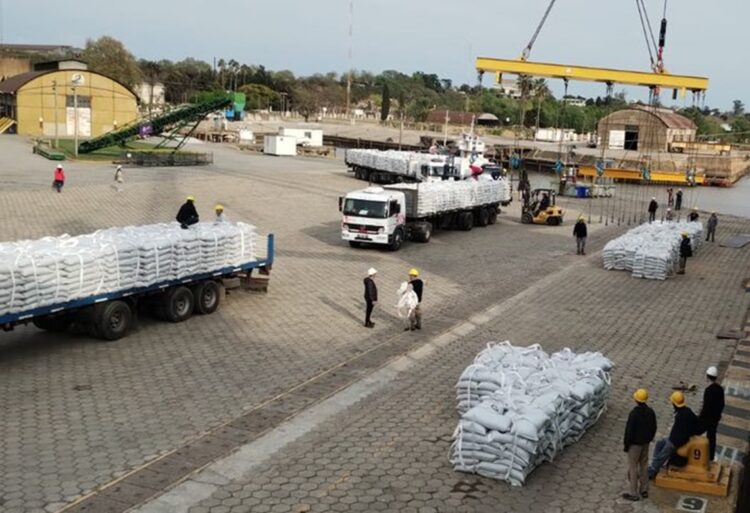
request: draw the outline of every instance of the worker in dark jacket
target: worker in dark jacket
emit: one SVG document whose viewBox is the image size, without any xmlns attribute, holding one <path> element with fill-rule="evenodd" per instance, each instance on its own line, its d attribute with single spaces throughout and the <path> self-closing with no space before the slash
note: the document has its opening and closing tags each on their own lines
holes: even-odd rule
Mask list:
<svg viewBox="0 0 750 513">
<path fill-rule="evenodd" d="M 680 211 L 682 206 L 683 193 L 682 189 L 678 189 L 675 199 L 675 209 L 676 211 Z"/>
<path fill-rule="evenodd" d="M 537 215 L 541 212 L 546 211 L 549 207 L 551 203 L 550 197 L 547 193 L 543 193 L 536 213 L 535 215 Z"/>
<path fill-rule="evenodd" d="M 707 222 L 707 230 L 706 241 L 715 242 L 715 234 L 716 228 L 718 224 L 718 220 L 716 212 L 712 212 Z"/>
<path fill-rule="evenodd" d="M 706 370 L 706 376 L 709 383 L 704 392 L 702 408 L 699 414 L 699 418 L 706 433 L 709 443 L 710 460 L 714 459 L 716 448 L 716 436 L 717 428 L 721 418 L 725 404 L 724 388 L 716 382 L 718 377 L 718 371 L 716 367 L 712 366 Z"/>
<path fill-rule="evenodd" d="M 191 225 L 198 223 L 199 219 L 199 216 L 194 204 L 195 198 L 192 196 L 187 196 L 186 201 L 180 208 L 176 217 L 176 219 L 180 224 L 183 229 L 187 229 Z"/>
<path fill-rule="evenodd" d="M 658 204 L 655 197 L 652 197 L 648 207 L 649 219 L 649 223 L 651 223 L 655 221 L 657 209 L 658 209 Z"/>
<path fill-rule="evenodd" d="M 587 226 L 585 222 L 584 218 L 581 214 L 577 220 L 576 224 L 574 225 L 573 234 L 576 239 L 577 251 L 577 255 L 585 255 L 585 247 L 587 236 Z"/>
<path fill-rule="evenodd" d="M 371 316 L 374 306 L 378 299 L 377 288 L 373 278 L 377 273 L 377 269 L 371 268 L 368 271 L 367 276 L 364 280 L 364 297 L 366 304 L 366 314 L 364 327 L 373 328 L 374 324 L 371 320 Z"/>
<path fill-rule="evenodd" d="M 646 389 L 638 389 L 633 395 L 636 405 L 630 412 L 627 422 L 624 437 L 624 450 L 628 456 L 628 477 L 630 490 L 621 497 L 627 500 L 634 501 L 648 497 L 648 460 L 649 446 L 655 436 L 657 428 L 656 416 L 653 410 L 647 405 L 648 393 Z"/>
<path fill-rule="evenodd" d="M 671 460 L 676 450 L 686 444 L 692 436 L 699 434 L 701 431 L 701 424 L 697 417 L 690 408 L 686 406 L 685 398 L 683 392 L 676 391 L 671 394 L 670 399 L 674 409 L 674 421 L 669 436 L 662 439 L 657 442 L 651 464 L 648 469 L 649 479 L 653 479 L 662 467 Z"/>
<path fill-rule="evenodd" d="M 691 213 L 688 216 L 688 221 L 691 222 L 697 222 L 699 219 L 699 214 L 696 209 L 692 209 Z"/>
<path fill-rule="evenodd" d="M 692 257 L 692 247 L 691 242 L 689 237 L 689 233 L 683 232 L 679 250 L 680 254 L 679 269 L 677 274 L 685 274 L 685 270 L 686 266 L 687 258 Z"/>
</svg>

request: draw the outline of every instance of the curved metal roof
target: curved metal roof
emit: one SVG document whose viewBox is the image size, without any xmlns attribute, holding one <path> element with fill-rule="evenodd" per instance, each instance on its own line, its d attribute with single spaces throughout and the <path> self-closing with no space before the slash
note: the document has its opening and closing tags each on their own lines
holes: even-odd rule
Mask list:
<svg viewBox="0 0 750 513">
<path fill-rule="evenodd" d="M 12 76 L 0 82 L 0 94 L 16 94 L 19 89 L 31 81 L 41 76 L 52 73 L 63 71 L 76 71 L 82 73 L 89 73 L 104 77 L 120 85 L 132 94 L 138 102 L 138 96 L 131 88 L 115 79 L 106 75 L 90 70 L 71 70 L 49 69 L 51 70 L 33 71 L 27 72 Z"/>
</svg>

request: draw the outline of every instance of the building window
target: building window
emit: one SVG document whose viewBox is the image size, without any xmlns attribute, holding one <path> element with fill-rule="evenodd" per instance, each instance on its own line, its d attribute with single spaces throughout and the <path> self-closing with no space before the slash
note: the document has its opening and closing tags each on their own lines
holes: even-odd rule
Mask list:
<svg viewBox="0 0 750 513">
<path fill-rule="evenodd" d="M 91 97 L 89 96 L 77 95 L 77 102 L 78 108 L 91 108 Z M 66 107 L 73 108 L 74 106 L 74 95 L 66 95 Z"/>
</svg>

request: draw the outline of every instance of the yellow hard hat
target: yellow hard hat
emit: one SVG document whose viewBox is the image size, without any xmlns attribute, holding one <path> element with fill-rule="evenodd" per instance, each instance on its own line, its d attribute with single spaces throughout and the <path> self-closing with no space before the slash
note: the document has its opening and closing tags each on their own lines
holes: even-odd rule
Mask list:
<svg viewBox="0 0 750 513">
<path fill-rule="evenodd" d="M 643 403 L 647 402 L 648 400 L 648 392 L 645 388 L 640 388 L 634 392 L 633 398 L 634 398 L 636 402 Z"/>
<path fill-rule="evenodd" d="M 675 391 L 671 394 L 670 399 L 671 403 L 676 407 L 680 408 L 685 406 L 685 398 L 683 392 L 679 391 Z"/>
<path fill-rule="evenodd" d="M 419 276 L 419 273 L 417 269 L 415 268 L 411 268 L 408 273 L 410 277 L 411 276 L 415 277 Z"/>
<path fill-rule="evenodd" d="M 680 234 L 684 237 L 688 237 L 689 235 L 689 233 L 687 232 L 683 232 Z"/>
<path fill-rule="evenodd" d="M 186 197 L 186 200 L 189 201 L 195 201 L 195 197 L 191 195 L 190 195 Z"/>
<path fill-rule="evenodd" d="M 224 210 L 224 206 L 220 204 L 218 204 L 215 206 L 215 210 L 218 211 L 222 211 Z"/>
</svg>

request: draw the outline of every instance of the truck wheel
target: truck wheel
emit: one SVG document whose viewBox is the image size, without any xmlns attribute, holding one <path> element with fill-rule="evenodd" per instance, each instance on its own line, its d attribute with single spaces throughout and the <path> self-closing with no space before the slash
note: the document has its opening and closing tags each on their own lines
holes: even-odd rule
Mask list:
<svg viewBox="0 0 750 513">
<path fill-rule="evenodd" d="M 403 231 L 399 229 L 394 232 L 392 243 L 388 246 L 390 251 L 398 251 L 402 245 L 403 241 Z"/>
<path fill-rule="evenodd" d="M 72 316 L 68 315 L 59 315 L 57 316 L 47 316 L 34 318 L 32 322 L 36 328 L 43 330 L 58 333 L 65 332 L 72 323 Z"/>
<path fill-rule="evenodd" d="M 432 224 L 428 222 L 424 222 L 419 225 L 415 231 L 414 236 L 414 240 L 418 242 L 426 243 L 430 241 L 432 230 Z"/>
<path fill-rule="evenodd" d="M 183 286 L 173 288 L 166 293 L 162 299 L 161 312 L 161 317 L 170 322 L 181 322 L 187 319 L 192 315 L 194 308 L 194 299 L 190 290 Z"/>
<path fill-rule="evenodd" d="M 440 217 L 439 228 L 443 230 L 451 230 L 454 226 L 454 216 L 451 214 L 445 214 Z"/>
<path fill-rule="evenodd" d="M 496 224 L 498 216 L 498 211 L 497 207 L 491 207 L 489 208 L 489 212 L 488 225 L 492 225 Z"/>
<path fill-rule="evenodd" d="M 532 224 L 533 222 L 533 217 L 531 213 L 527 212 L 526 212 L 522 214 L 521 221 L 524 224 Z"/>
<path fill-rule="evenodd" d="M 359 248 L 361 247 L 361 243 L 357 241 L 349 241 L 349 243 L 350 247 L 355 248 Z"/>
<path fill-rule="evenodd" d="M 192 291 L 195 304 L 195 312 L 201 314 L 207 315 L 216 311 L 219 306 L 221 294 L 221 289 L 219 284 L 214 281 L 208 280 L 210 281 L 205 281 L 195 286 Z"/>
<path fill-rule="evenodd" d="M 489 213 L 487 208 L 481 207 L 475 211 L 475 225 L 482 227 L 489 225 Z"/>
<path fill-rule="evenodd" d="M 458 226 L 460 230 L 464 231 L 468 231 L 472 229 L 474 224 L 474 217 L 472 212 L 463 212 L 459 214 L 458 221 Z"/>
<path fill-rule="evenodd" d="M 97 313 L 95 321 L 96 329 L 91 331 L 101 338 L 111 341 L 117 340 L 125 336 L 131 327 L 133 314 L 131 308 L 125 301 L 118 300 L 108 302 L 101 307 Z"/>
</svg>

